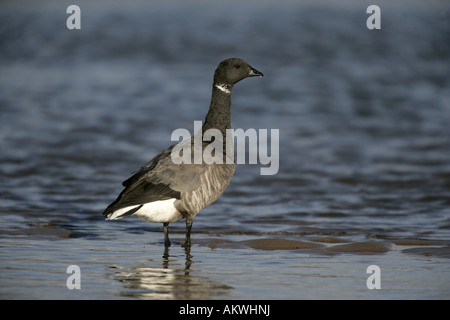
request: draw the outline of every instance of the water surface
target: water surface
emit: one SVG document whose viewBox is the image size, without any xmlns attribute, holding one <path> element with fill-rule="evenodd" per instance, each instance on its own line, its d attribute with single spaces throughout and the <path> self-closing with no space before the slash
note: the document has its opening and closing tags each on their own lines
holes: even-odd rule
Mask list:
<svg viewBox="0 0 450 320">
<path fill-rule="evenodd" d="M 450 299 L 450 146 L 449 7 L 443 0 L 422 4 L 409 1 L 382 2 L 382 30 L 368 30 L 365 25 L 367 4 L 353 0 L 340 5 L 287 1 L 275 4 L 247 0 L 236 11 L 234 5 L 170 2 L 78 2 L 82 10 L 82 30 L 67 30 L 65 24 L 68 1 L 47 1 L 39 4 L 23 1 L 2 1 L 0 13 L 0 196 L 0 297 L 6 299 L 406 299 Z M 174 245 L 165 253 L 161 226 L 131 218 L 106 223 L 100 213 L 121 192 L 121 182 L 170 143 L 171 132 L 179 127 L 193 131 L 193 120 L 203 120 L 209 104 L 213 71 L 220 60 L 237 55 L 265 74 L 265 78 L 244 80 L 233 88 L 232 119 L 233 128 L 280 129 L 280 169 L 276 175 L 260 176 L 260 165 L 240 164 L 225 195 L 198 215 L 193 226 L 193 244 L 189 254 L 183 249 L 184 222 L 170 224 Z M 66 285 L 68 265 L 79 265 L 81 272 L 81 290 L 69 290 Z M 381 290 L 368 290 L 366 268 L 377 264 L 381 270 Z"/>
</svg>

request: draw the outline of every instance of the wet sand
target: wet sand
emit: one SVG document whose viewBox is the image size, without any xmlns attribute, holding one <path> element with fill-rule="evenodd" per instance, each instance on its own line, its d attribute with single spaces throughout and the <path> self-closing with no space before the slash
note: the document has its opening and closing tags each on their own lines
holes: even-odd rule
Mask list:
<svg viewBox="0 0 450 320">
<path fill-rule="evenodd" d="M 312 235 L 304 236 L 297 234 L 290 233 L 284 236 L 271 237 L 264 233 L 259 234 L 255 232 L 248 234 L 241 232 L 236 233 L 232 232 L 219 232 L 215 234 L 206 230 L 199 230 L 198 233 L 203 235 L 201 239 L 197 240 L 193 239 L 193 245 L 203 246 L 213 249 L 225 249 L 246 248 L 256 250 L 275 250 L 296 252 L 300 253 L 323 254 L 327 255 L 334 254 L 355 254 L 360 255 L 381 254 L 389 252 L 394 245 L 398 248 L 409 247 L 400 251 L 407 254 L 416 254 L 450 259 L 450 241 L 443 241 L 420 239 L 397 239 L 356 241 L 352 242 L 351 237 L 345 236 L 341 237 L 317 236 Z M 76 239 L 84 234 L 77 232 L 73 232 L 53 224 L 46 223 L 40 225 L 7 230 L 0 228 L 0 237 L 15 236 L 27 236 L 31 239 L 55 240 L 62 239 Z M 235 241 L 229 240 L 237 233 L 241 237 L 249 237 L 249 240 Z M 321 233 L 333 233 L 333 231 L 322 230 Z M 161 233 L 157 230 L 153 235 L 157 237 Z M 174 240 L 175 242 L 182 243 L 182 238 Z M 176 232 L 182 234 L 182 228 Z M 86 234 L 83 236 L 90 236 Z"/>
<path fill-rule="evenodd" d="M 160 230 L 123 230 L 118 226 L 109 227 L 110 234 L 76 233 L 56 225 L 42 225 L 34 227 L 11 230 L 0 230 L 0 254 L 2 258 L 2 270 L 0 280 L 4 289 L 0 290 L 0 298 L 12 299 L 206 299 L 429 299 L 450 297 L 450 288 L 445 284 L 449 276 L 450 247 L 448 242 L 432 241 L 420 239 L 358 240 L 353 236 L 285 235 L 273 235 L 250 233 L 209 232 L 200 228 L 193 236 L 193 244 L 189 252 L 182 248 L 183 238 L 181 230 L 176 229 L 172 238 L 173 244 L 168 250 L 164 249 Z M 378 265 L 381 269 L 382 289 L 374 291 L 366 288 L 366 268 L 370 265 Z M 68 290 L 65 286 L 68 275 L 65 269 L 70 265 L 78 265 L 81 271 L 81 290 Z M 97 221 L 90 227 L 94 229 L 105 222 Z"/>
</svg>

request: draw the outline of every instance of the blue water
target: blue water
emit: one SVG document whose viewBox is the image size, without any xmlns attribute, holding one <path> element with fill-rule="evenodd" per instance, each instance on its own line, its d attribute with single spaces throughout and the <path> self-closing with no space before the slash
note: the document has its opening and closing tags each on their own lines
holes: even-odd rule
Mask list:
<svg viewBox="0 0 450 320">
<path fill-rule="evenodd" d="M 81 9 L 81 30 L 66 29 L 68 1 L 2 1 L 0 5 L 0 208 L 0 298 L 8 299 L 121 299 L 450 299 L 450 119 L 450 6 L 445 2 L 381 1 L 381 30 L 367 30 L 366 23 L 368 2 L 348 1 L 342 4 L 286 0 L 275 3 L 260 1 L 213 3 L 203 1 L 183 2 L 174 0 L 162 3 L 145 1 L 76 1 Z M 184 222 L 170 224 L 174 245 L 165 253 L 161 226 L 130 218 L 106 223 L 100 213 L 121 191 L 121 182 L 170 143 L 172 130 L 183 127 L 192 132 L 194 120 L 204 120 L 209 104 L 213 71 L 222 59 L 240 56 L 266 76 L 239 82 L 232 91 L 232 122 L 233 128 L 280 129 L 280 168 L 276 175 L 260 176 L 261 164 L 240 164 L 226 193 L 214 204 L 201 212 L 194 221 L 191 252 L 187 254 L 181 246 L 184 236 Z M 368 290 L 366 267 L 376 264 L 381 268 L 381 290 Z M 66 285 L 69 265 L 81 267 L 81 290 L 69 290 Z"/>
</svg>

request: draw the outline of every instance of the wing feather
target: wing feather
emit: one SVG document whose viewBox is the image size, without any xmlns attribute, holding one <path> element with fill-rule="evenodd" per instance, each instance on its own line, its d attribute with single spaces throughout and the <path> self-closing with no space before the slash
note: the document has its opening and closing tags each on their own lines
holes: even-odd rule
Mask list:
<svg viewBox="0 0 450 320">
<path fill-rule="evenodd" d="M 125 188 L 119 195 L 116 200 L 109 205 L 102 214 L 106 216 L 115 211 L 125 207 L 140 205 L 155 201 L 171 199 L 172 198 L 181 199 L 181 193 L 194 191 L 201 187 L 201 178 L 208 168 L 208 164 L 174 164 L 171 157 L 171 152 L 174 146 L 173 145 L 156 156 L 129 178 L 122 183 Z"/>
</svg>

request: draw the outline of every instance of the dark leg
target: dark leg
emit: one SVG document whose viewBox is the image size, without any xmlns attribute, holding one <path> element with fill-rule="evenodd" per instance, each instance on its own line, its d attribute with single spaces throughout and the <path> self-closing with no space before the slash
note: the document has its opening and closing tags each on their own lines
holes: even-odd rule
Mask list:
<svg viewBox="0 0 450 320">
<path fill-rule="evenodd" d="M 185 245 L 184 243 L 185 248 L 187 248 L 191 246 L 191 230 L 193 221 L 194 220 L 190 218 L 186 218 L 186 232 Z"/>
<path fill-rule="evenodd" d="M 163 223 L 164 235 L 164 243 L 166 247 L 170 246 L 171 244 L 170 239 L 169 241 L 168 229 L 169 223 Z"/>
<path fill-rule="evenodd" d="M 169 260 L 169 246 L 165 245 L 164 248 L 164 253 L 162 257 L 163 259 L 163 268 L 167 269 L 168 268 Z"/>
</svg>

